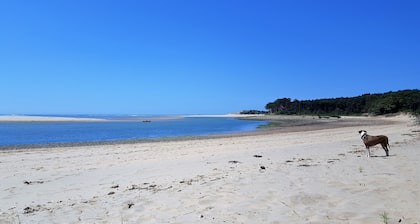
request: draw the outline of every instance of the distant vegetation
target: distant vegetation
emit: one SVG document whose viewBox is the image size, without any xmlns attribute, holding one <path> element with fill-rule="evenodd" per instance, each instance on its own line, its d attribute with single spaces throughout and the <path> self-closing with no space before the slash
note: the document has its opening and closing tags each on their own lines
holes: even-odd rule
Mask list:
<svg viewBox="0 0 420 224">
<path fill-rule="evenodd" d="M 381 115 L 400 112 L 408 112 L 420 115 L 420 90 L 416 89 L 414 90 L 403 90 L 395 92 L 390 92 L 379 94 L 366 94 L 355 97 L 308 100 L 292 100 L 289 98 L 281 98 L 267 104 L 265 108 L 271 113 L 277 114 L 300 115 L 327 115 L 331 116 L 350 115 L 357 115 L 366 114 Z M 255 113 L 264 113 L 264 111 L 251 111 Z"/>
<path fill-rule="evenodd" d="M 239 113 L 242 114 L 267 114 L 268 112 L 268 111 L 252 110 L 243 110 Z"/>
</svg>

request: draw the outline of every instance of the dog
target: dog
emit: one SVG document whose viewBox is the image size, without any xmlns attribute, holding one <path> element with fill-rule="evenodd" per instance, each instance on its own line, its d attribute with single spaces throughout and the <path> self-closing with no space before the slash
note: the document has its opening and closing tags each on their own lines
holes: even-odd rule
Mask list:
<svg viewBox="0 0 420 224">
<path fill-rule="evenodd" d="M 385 150 L 386 154 L 386 156 L 389 156 L 389 151 L 388 147 L 390 147 L 389 144 L 388 137 L 384 135 L 374 136 L 368 135 L 366 130 L 360 130 L 359 133 L 364 144 L 365 144 L 367 152 L 367 157 L 370 157 L 370 152 L 369 147 L 374 146 L 378 144 L 381 144 L 382 148 Z"/>
</svg>

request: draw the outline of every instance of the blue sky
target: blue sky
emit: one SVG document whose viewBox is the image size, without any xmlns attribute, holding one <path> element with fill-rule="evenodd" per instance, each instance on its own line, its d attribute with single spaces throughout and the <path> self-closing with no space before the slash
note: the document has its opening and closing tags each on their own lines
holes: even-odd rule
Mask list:
<svg viewBox="0 0 420 224">
<path fill-rule="evenodd" d="M 287 97 L 298 100 L 355 96 L 363 94 L 420 88 L 420 1 L 318 0 L 257 1 L 203 0 L 196 1 L 126 0 L 18 1 L 0 1 L 0 114 L 220 114 L 249 109 L 263 109 L 267 103 L 279 98 Z"/>
</svg>

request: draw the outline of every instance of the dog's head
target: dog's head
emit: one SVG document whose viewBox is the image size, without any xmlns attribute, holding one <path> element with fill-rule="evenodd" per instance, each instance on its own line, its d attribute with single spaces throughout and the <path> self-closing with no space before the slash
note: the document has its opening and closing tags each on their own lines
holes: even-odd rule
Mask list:
<svg viewBox="0 0 420 224">
<path fill-rule="evenodd" d="M 362 137 L 367 134 L 367 131 L 363 130 L 361 130 L 357 133 L 359 133 L 361 137 Z"/>
</svg>

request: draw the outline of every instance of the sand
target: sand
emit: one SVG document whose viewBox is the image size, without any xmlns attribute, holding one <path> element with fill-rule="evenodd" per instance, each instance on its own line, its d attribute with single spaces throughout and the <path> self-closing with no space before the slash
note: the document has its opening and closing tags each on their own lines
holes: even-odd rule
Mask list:
<svg viewBox="0 0 420 224">
<path fill-rule="evenodd" d="M 420 128 L 410 116 L 402 115 L 388 118 L 340 118 L 353 121 L 353 125 L 337 125 L 326 128 L 302 129 L 291 132 L 275 130 L 258 134 L 157 142 L 17 150 L 0 150 L 0 223 L 420 223 Z M 364 128 L 370 134 L 386 134 L 390 139 L 390 156 L 385 158 L 385 153 L 379 146 L 371 149 L 373 157 L 366 158 L 363 144 L 357 131 Z"/>
<path fill-rule="evenodd" d="M 87 118 L 67 117 L 63 117 L 43 116 L 34 116 L 14 115 L 0 115 L 0 122 L 93 122 L 98 121 L 96 122 L 106 121 L 105 119 L 91 118 Z"/>
</svg>

